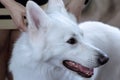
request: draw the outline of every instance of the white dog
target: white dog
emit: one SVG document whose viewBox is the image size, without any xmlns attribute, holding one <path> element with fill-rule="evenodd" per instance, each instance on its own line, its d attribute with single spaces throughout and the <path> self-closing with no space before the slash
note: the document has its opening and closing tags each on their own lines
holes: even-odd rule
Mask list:
<svg viewBox="0 0 120 80">
<path fill-rule="evenodd" d="M 119 58 L 119 56 L 113 57 L 112 56 L 111 61 L 105 66 L 107 68 L 103 70 L 94 71 L 94 68 L 104 64 L 108 61 L 108 56 L 104 53 L 110 53 L 109 56 L 113 55 L 113 51 L 115 56 L 115 52 L 118 53 L 120 43 L 118 43 L 120 40 L 120 34 L 119 30 L 116 29 L 104 24 L 97 22 L 89 22 L 81 23 L 79 26 L 73 19 L 72 21 L 71 17 L 66 11 L 63 4 L 62 0 L 49 0 L 48 10 L 45 12 L 35 3 L 29 0 L 26 7 L 28 23 L 28 28 L 27 32 L 22 33 L 21 37 L 18 39 L 13 50 L 9 68 L 13 75 L 14 80 L 86 80 L 95 79 L 97 75 L 101 75 L 99 76 L 99 80 L 119 80 L 113 77 L 112 79 L 110 78 L 114 75 L 109 73 L 112 71 L 114 74 L 114 69 L 118 69 L 117 68 L 116 63 L 119 63 L 117 58 Z M 116 62 L 114 64 L 114 60 L 118 62 Z M 94 73 L 95 71 L 95 76 L 93 76 Z M 113 64 L 111 66 L 108 64 Z M 108 79 L 108 74 L 110 75 L 109 77 Z M 100 78 L 105 78 L 106 79 L 102 79 Z M 106 71 L 110 70 L 110 72 Z M 116 67 L 112 66 L 115 65 Z"/>
</svg>

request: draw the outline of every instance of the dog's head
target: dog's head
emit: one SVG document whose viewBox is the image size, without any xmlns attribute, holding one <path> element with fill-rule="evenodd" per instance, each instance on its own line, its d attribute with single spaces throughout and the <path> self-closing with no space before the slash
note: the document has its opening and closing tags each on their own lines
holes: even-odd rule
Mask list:
<svg viewBox="0 0 120 80">
<path fill-rule="evenodd" d="M 108 61 L 108 57 L 100 50 L 93 46 L 83 40 L 84 35 L 80 29 L 79 28 L 77 23 L 73 20 L 71 18 L 69 14 L 65 9 L 64 5 L 62 1 L 63 0 L 49 0 L 48 9 L 45 11 L 40 8 L 37 4 L 31 1 L 28 1 L 26 8 L 27 12 L 28 26 L 28 30 L 27 32 L 29 36 L 30 44 L 33 50 L 32 50 L 34 54 L 32 55 L 34 56 L 33 58 L 40 61 L 41 62 L 52 65 L 52 66 L 57 67 L 63 68 L 63 69 L 68 71 L 74 74 L 76 73 L 84 77 L 91 77 L 93 74 L 93 68 L 97 67 L 104 64 Z"/>
</svg>

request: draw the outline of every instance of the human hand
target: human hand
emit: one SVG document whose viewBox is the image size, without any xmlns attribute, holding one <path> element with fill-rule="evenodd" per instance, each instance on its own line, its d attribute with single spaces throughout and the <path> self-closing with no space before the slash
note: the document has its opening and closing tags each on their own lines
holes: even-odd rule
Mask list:
<svg viewBox="0 0 120 80">
<path fill-rule="evenodd" d="M 9 12 L 10 10 L 10 14 L 12 18 L 12 19 L 15 24 L 19 29 L 21 31 L 26 31 L 26 27 L 27 29 L 26 24 L 24 19 L 25 13 L 26 15 L 25 9 L 26 8 L 22 5 L 18 3 L 17 4 L 14 0 L 13 4 L 14 3 L 11 7 L 8 7 Z"/>
<path fill-rule="evenodd" d="M 11 16 L 13 21 L 17 27 L 20 31 L 26 31 L 26 27 L 27 29 L 26 24 L 24 18 L 26 14 L 25 9 L 26 8 L 22 5 L 18 3 L 14 0 L 0 0 L 2 4 L 7 8 L 5 9 L 8 9 L 10 13 L 10 17 Z"/>
</svg>

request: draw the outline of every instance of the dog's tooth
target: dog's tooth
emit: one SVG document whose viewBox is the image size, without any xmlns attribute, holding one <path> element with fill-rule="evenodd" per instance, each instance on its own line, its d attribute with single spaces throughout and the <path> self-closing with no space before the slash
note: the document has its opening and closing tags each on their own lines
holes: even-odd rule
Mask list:
<svg viewBox="0 0 120 80">
<path fill-rule="evenodd" d="M 90 72 L 88 71 L 84 73 L 88 74 L 86 75 L 90 75 Z"/>
<path fill-rule="evenodd" d="M 67 65 L 72 66 L 72 63 L 70 62 L 66 62 L 66 64 L 69 64 Z"/>
<path fill-rule="evenodd" d="M 76 68 L 80 67 L 78 65 L 74 65 L 75 69 Z"/>
<path fill-rule="evenodd" d="M 74 65 L 76 64 L 72 62 L 72 65 Z"/>
<path fill-rule="evenodd" d="M 70 62 L 68 62 L 69 65 L 74 66 L 75 64 L 76 63 Z"/>
<path fill-rule="evenodd" d="M 84 72 L 88 75 L 91 75 L 94 74 L 89 71 L 86 71 L 88 72 Z"/>
</svg>

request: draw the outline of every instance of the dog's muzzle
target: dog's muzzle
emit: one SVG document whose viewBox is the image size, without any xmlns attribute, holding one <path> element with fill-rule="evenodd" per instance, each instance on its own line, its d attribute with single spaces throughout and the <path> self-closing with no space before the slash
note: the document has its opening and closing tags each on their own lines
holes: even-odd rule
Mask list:
<svg viewBox="0 0 120 80">
<path fill-rule="evenodd" d="M 93 68 L 89 68 L 84 66 L 79 63 L 69 60 L 65 60 L 64 59 L 63 64 L 66 68 L 71 70 L 77 73 L 81 76 L 87 78 L 93 77 L 92 76 L 94 73 L 94 69 Z M 97 67 L 104 64 L 108 62 L 109 58 L 105 55 L 101 54 L 100 53 L 97 60 L 98 66 L 95 67 Z"/>
</svg>

